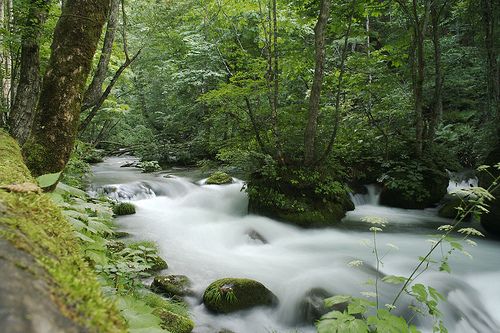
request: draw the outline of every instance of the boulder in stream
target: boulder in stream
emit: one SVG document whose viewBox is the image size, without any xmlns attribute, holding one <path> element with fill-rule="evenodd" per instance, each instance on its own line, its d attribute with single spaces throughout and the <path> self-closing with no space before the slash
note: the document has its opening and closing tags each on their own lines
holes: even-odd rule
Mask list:
<svg viewBox="0 0 500 333">
<path fill-rule="evenodd" d="M 167 310 L 156 310 L 153 314 L 157 316 L 161 319 L 161 327 L 169 332 L 174 333 L 190 333 L 194 328 L 194 324 L 192 320 L 186 317 L 177 314 Z"/>
<path fill-rule="evenodd" d="M 119 203 L 113 206 L 113 213 L 118 216 L 128 215 L 132 215 L 136 213 L 136 210 L 134 205 L 130 203 Z"/>
<path fill-rule="evenodd" d="M 233 183 L 233 178 L 226 173 L 219 171 L 218 171 L 214 173 L 206 180 L 206 185 L 220 185 L 229 184 Z"/>
<path fill-rule="evenodd" d="M 203 301 L 206 307 L 211 311 L 218 313 L 228 313 L 251 308 L 258 306 L 272 306 L 278 303 L 277 297 L 261 283 L 250 279 L 230 278 L 224 278 L 216 281 L 209 285 L 205 291 L 203 297 Z"/>
<path fill-rule="evenodd" d="M 157 293 L 163 294 L 168 297 L 181 297 L 188 296 L 193 294 L 193 292 L 190 288 L 191 286 L 191 282 L 187 276 L 183 275 L 171 275 L 163 276 L 165 275 L 160 275 L 155 277 L 151 285 L 151 290 Z"/>
</svg>

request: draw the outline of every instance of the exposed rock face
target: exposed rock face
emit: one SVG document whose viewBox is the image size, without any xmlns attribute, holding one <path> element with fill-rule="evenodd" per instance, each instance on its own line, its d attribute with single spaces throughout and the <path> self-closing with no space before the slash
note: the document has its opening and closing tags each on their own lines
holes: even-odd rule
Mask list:
<svg viewBox="0 0 500 333">
<path fill-rule="evenodd" d="M 217 313 L 228 313 L 251 308 L 258 306 L 271 306 L 278 303 L 277 297 L 261 283 L 250 279 L 225 278 L 214 282 L 208 286 L 203 296 L 203 301 L 206 307 L 210 310 Z"/>
<path fill-rule="evenodd" d="M 15 248 L 7 241 L 0 238 L 0 271 L 2 275 L 0 282 L 0 327 L 2 332 L 15 333 L 63 333 L 88 332 L 85 328 L 79 326 L 63 315 L 59 308 L 54 302 L 50 292 L 50 288 L 42 277 L 45 276 L 45 272 L 37 264 L 30 255 Z"/>
</svg>

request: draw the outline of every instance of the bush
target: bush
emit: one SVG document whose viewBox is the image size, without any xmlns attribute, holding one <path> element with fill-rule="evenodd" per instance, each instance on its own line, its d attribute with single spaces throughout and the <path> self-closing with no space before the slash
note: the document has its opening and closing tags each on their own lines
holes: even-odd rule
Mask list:
<svg viewBox="0 0 500 333">
<path fill-rule="evenodd" d="M 118 203 L 120 204 L 116 204 L 113 208 L 113 212 L 114 214 L 119 216 L 126 215 L 131 215 L 136 213 L 136 210 L 134 205 L 130 203 Z"/>
</svg>

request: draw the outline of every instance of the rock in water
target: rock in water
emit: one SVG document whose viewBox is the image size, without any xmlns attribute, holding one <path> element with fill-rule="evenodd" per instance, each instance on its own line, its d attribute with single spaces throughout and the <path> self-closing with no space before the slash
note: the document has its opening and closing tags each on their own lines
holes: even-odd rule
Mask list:
<svg viewBox="0 0 500 333">
<path fill-rule="evenodd" d="M 226 173 L 218 171 L 214 173 L 207 179 L 206 184 L 209 185 L 220 185 L 229 184 L 233 183 L 233 178 Z"/>
<path fill-rule="evenodd" d="M 251 308 L 258 306 L 269 306 L 276 305 L 278 301 L 277 297 L 261 283 L 250 279 L 226 278 L 214 282 L 208 286 L 203 295 L 203 301 L 206 307 L 210 310 L 217 313 L 228 313 Z"/>
<path fill-rule="evenodd" d="M 188 296 L 193 294 L 193 292 L 190 288 L 191 286 L 191 282 L 187 276 L 181 275 L 175 275 L 161 276 L 161 275 L 155 277 L 151 285 L 151 289 L 156 292 L 163 294 L 168 297 L 174 297 L 176 296 L 181 297 Z"/>
</svg>

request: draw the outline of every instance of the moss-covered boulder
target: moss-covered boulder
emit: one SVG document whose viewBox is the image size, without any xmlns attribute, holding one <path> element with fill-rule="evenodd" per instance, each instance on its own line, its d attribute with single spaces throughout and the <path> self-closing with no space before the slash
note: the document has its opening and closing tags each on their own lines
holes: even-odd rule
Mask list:
<svg viewBox="0 0 500 333">
<path fill-rule="evenodd" d="M 160 326 L 164 329 L 171 333 L 190 333 L 194 328 L 194 322 L 188 318 L 167 310 L 158 309 L 152 313 L 157 316 L 162 320 Z"/>
<path fill-rule="evenodd" d="M 445 171 L 441 171 L 433 166 L 428 166 L 421 162 L 413 162 L 410 166 L 406 167 L 397 166 L 383 177 L 383 187 L 380 197 L 380 204 L 386 206 L 409 209 L 422 209 L 435 206 L 447 194 L 447 190 L 449 183 L 449 178 Z"/>
<path fill-rule="evenodd" d="M 118 216 L 128 215 L 132 215 L 136 213 L 136 209 L 134 205 L 131 203 L 119 203 L 113 206 L 113 213 Z"/>
<path fill-rule="evenodd" d="M 347 211 L 355 209 L 351 200 L 347 188 L 339 178 L 325 171 L 288 167 L 277 170 L 277 174 L 272 177 L 260 174 L 252 174 L 247 185 L 247 191 L 249 195 L 249 212 L 266 216 L 303 227 L 326 227 L 335 225 L 345 217 Z"/>
<path fill-rule="evenodd" d="M 219 171 L 218 171 L 214 173 L 206 180 L 206 184 L 211 185 L 220 185 L 229 184 L 233 183 L 233 178 L 226 173 Z"/>
<path fill-rule="evenodd" d="M 151 173 L 155 172 L 163 170 L 162 169 L 158 162 L 159 161 L 143 161 L 138 164 L 138 166 L 142 171 L 144 173 Z"/>
<path fill-rule="evenodd" d="M 193 294 L 193 292 L 190 288 L 191 286 L 191 282 L 187 276 L 181 275 L 168 275 L 166 276 L 160 275 L 155 277 L 151 285 L 151 290 L 157 293 L 163 294 L 168 297 L 183 297 L 188 296 Z"/>
<path fill-rule="evenodd" d="M 216 281 L 209 285 L 205 291 L 203 297 L 203 301 L 206 307 L 211 311 L 218 313 L 228 313 L 251 308 L 258 306 L 270 306 L 278 304 L 277 298 L 272 292 L 259 282 L 250 279 L 228 278 L 224 278 Z"/>
<path fill-rule="evenodd" d="M 161 319 L 161 327 L 171 333 L 190 333 L 194 328 L 194 322 L 190 319 L 186 317 L 167 310 L 162 310 L 158 309 L 153 314 L 157 316 Z"/>
<path fill-rule="evenodd" d="M 495 236 L 500 236 L 500 189 L 496 188 L 498 189 L 492 193 L 495 197 L 495 201 L 490 202 L 489 213 L 481 215 L 481 224 L 488 233 Z M 487 170 L 490 172 L 481 172 L 479 175 L 479 185 L 484 188 L 490 187 L 493 182 L 496 178 L 500 177 L 500 170 L 493 166 L 500 163 L 500 146 L 499 146 L 489 154 L 483 164 L 491 167 Z"/>
</svg>

